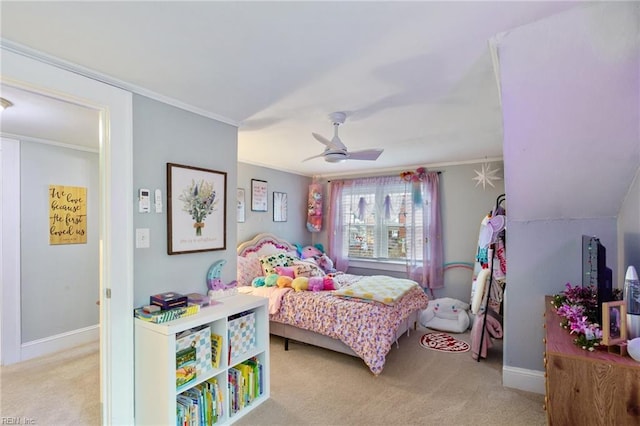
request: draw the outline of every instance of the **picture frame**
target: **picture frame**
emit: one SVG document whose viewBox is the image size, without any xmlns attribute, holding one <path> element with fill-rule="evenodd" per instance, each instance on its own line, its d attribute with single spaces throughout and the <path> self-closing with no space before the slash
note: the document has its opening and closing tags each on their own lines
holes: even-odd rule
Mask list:
<svg viewBox="0 0 640 426">
<path fill-rule="evenodd" d="M 287 193 L 281 192 L 277 192 L 273 191 L 273 222 L 287 222 Z"/>
<path fill-rule="evenodd" d="M 267 181 L 255 179 L 251 179 L 251 210 L 258 212 L 266 212 L 268 207 L 268 192 Z"/>
<path fill-rule="evenodd" d="M 245 189 L 243 188 L 237 188 L 237 222 L 240 223 L 244 223 L 246 218 L 245 217 Z"/>
<path fill-rule="evenodd" d="M 602 305 L 602 344 L 607 346 L 616 345 L 626 342 L 627 338 L 626 323 L 626 305 L 625 301 L 613 301 L 611 302 L 604 302 Z"/>
<path fill-rule="evenodd" d="M 167 223 L 168 255 L 191 253 L 226 249 L 226 223 L 227 173 L 220 171 L 172 163 L 167 163 L 166 169 L 167 185 L 167 202 L 168 208 Z"/>
</svg>

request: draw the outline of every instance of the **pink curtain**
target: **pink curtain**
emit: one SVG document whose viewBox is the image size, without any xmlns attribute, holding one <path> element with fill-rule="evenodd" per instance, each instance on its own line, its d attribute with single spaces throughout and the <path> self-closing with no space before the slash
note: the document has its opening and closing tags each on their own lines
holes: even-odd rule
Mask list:
<svg viewBox="0 0 640 426">
<path fill-rule="evenodd" d="M 412 182 L 407 190 L 412 192 L 412 199 L 414 205 L 408 218 L 408 226 L 420 220 L 426 225 L 422 227 L 423 235 L 416 235 L 415 227 L 410 226 L 410 238 L 408 243 L 407 266 L 407 274 L 409 278 L 415 280 L 424 288 L 428 288 L 433 296 L 433 290 L 444 287 L 442 230 L 439 200 L 439 174 L 435 172 L 428 172 L 425 179 L 419 182 Z"/>
<path fill-rule="evenodd" d="M 349 264 L 349 260 L 347 256 L 347 252 L 344 248 L 344 240 L 342 232 L 345 226 L 344 220 L 345 215 L 342 209 L 341 197 L 345 186 L 348 183 L 344 181 L 332 181 L 330 184 L 330 201 L 328 210 L 328 246 L 329 244 L 328 254 L 334 263 L 334 267 L 339 271 L 347 271 Z"/>
</svg>

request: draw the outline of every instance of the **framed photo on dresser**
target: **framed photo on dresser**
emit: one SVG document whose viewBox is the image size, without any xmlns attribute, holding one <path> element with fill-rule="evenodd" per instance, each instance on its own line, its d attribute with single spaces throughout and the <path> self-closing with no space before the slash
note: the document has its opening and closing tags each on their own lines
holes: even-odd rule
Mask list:
<svg viewBox="0 0 640 426">
<path fill-rule="evenodd" d="M 602 340 L 602 344 L 607 346 L 616 345 L 625 342 L 627 337 L 626 328 L 626 306 L 625 301 L 615 301 L 611 302 L 604 302 L 602 305 L 602 331 L 603 335 Z"/>
</svg>

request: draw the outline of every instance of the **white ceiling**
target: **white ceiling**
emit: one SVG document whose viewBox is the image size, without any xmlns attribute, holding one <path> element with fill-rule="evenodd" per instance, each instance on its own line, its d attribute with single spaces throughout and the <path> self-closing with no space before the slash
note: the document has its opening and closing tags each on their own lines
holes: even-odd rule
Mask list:
<svg viewBox="0 0 640 426">
<path fill-rule="evenodd" d="M 2 44 L 28 50 L 57 58 L 113 84 L 238 126 L 238 160 L 311 176 L 356 173 L 372 169 L 392 169 L 435 164 L 479 161 L 502 157 L 502 120 L 498 92 L 488 44 L 492 36 L 582 4 L 578 2 L 157 2 L 0 2 Z M 46 100 L 34 98 L 3 84 L 0 90 L 16 104 L 1 116 L 2 132 L 82 145 L 95 134 L 92 125 L 85 131 L 78 123 L 96 113 L 66 102 L 74 111 L 71 116 L 46 116 Z M 333 130 L 327 114 L 336 111 L 347 112 L 347 121 L 340 129 L 340 138 L 352 150 L 383 147 L 385 151 L 376 162 L 358 161 L 330 164 L 318 158 L 302 163 L 303 159 L 320 153 L 324 147 L 311 136 L 312 131 L 331 138 Z M 51 108 L 50 114 L 64 114 L 66 110 Z"/>
</svg>

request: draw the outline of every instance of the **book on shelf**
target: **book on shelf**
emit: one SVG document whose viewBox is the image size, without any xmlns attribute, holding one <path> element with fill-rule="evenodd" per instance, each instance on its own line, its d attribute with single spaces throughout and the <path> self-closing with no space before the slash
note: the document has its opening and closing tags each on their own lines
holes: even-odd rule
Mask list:
<svg viewBox="0 0 640 426">
<path fill-rule="evenodd" d="M 179 388 L 195 380 L 196 378 L 196 349 L 193 347 L 189 347 L 176 353 L 176 386 Z"/>
<path fill-rule="evenodd" d="M 252 357 L 243 363 L 250 366 L 252 370 L 253 376 L 252 382 L 253 384 L 253 394 L 255 398 L 263 394 L 263 367 L 257 357 Z"/>
<path fill-rule="evenodd" d="M 177 407 L 176 412 L 176 425 L 211 425 L 217 423 L 224 413 L 223 406 L 223 396 L 221 392 L 216 378 L 212 378 L 208 380 L 180 393 L 176 398 Z"/>
<path fill-rule="evenodd" d="M 222 336 L 215 334 L 211 334 L 211 352 L 212 366 L 217 369 L 220 365 L 220 361 L 222 354 L 223 339 Z"/>
</svg>

